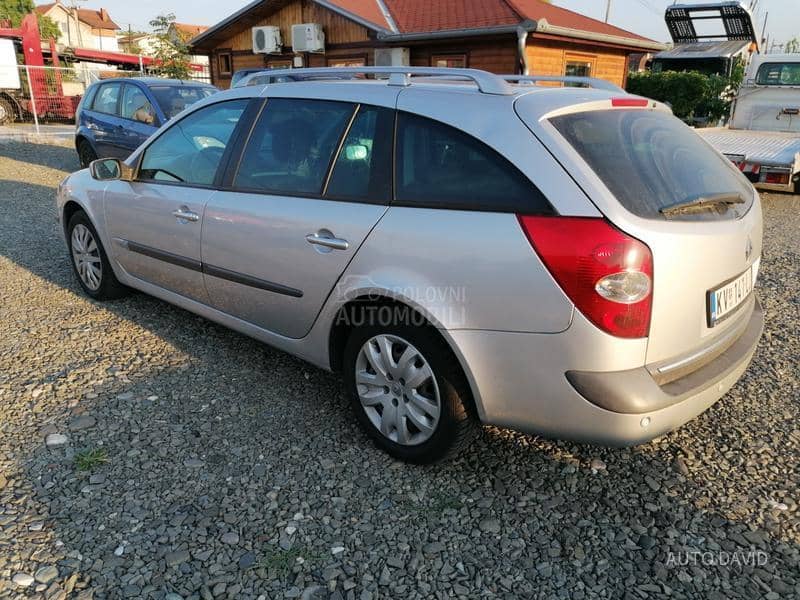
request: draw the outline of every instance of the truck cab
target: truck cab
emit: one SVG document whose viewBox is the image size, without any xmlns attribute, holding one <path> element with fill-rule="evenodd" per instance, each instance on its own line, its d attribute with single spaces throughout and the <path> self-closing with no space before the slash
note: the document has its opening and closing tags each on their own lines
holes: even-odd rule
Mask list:
<svg viewBox="0 0 800 600">
<path fill-rule="evenodd" d="M 744 84 L 740 89 L 734 104 L 730 125 L 731 129 L 770 131 L 800 134 L 800 54 L 761 54 L 754 57 L 746 73 Z"/>
</svg>

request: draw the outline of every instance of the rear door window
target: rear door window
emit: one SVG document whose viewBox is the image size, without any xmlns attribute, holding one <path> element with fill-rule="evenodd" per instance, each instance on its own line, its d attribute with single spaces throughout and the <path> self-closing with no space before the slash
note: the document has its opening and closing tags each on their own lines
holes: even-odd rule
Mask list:
<svg viewBox="0 0 800 600">
<path fill-rule="evenodd" d="M 355 105 L 344 102 L 279 98 L 269 99 L 253 130 L 242 157 L 233 187 L 240 189 L 290 195 L 321 195 L 324 183 L 339 144 L 355 110 Z"/>
<path fill-rule="evenodd" d="M 665 112 L 645 110 L 606 110 L 575 113 L 552 118 L 551 122 L 626 209 L 638 217 L 663 219 L 662 209 L 682 203 L 717 196 L 740 195 L 745 202 L 729 206 L 713 205 L 706 210 L 692 213 L 687 217 L 692 220 L 713 220 L 737 218 L 748 210 L 753 200 L 752 188 L 745 178 L 736 172 L 727 159 L 713 150 L 693 131 L 678 119 Z"/>
<path fill-rule="evenodd" d="M 119 99 L 121 83 L 106 83 L 101 85 L 99 90 L 96 95 L 93 105 L 93 110 L 101 113 L 113 115 L 119 115 Z"/>
<path fill-rule="evenodd" d="M 171 119 L 186 108 L 212 95 L 217 91 L 215 88 L 196 85 L 152 85 L 150 89 L 159 105 L 166 119 Z"/>
<path fill-rule="evenodd" d="M 396 202 L 402 205 L 435 208 L 535 214 L 551 214 L 554 210 L 538 188 L 510 162 L 494 150 L 470 135 L 440 122 L 408 113 L 400 113 L 398 117 L 396 179 Z"/>
<path fill-rule="evenodd" d="M 392 182 L 392 145 L 394 121 L 394 111 L 387 108 L 361 105 L 341 147 L 327 187 L 326 198 L 382 203 L 388 203 L 391 198 Z"/>
<path fill-rule="evenodd" d="M 138 121 L 150 125 L 154 124 L 155 120 L 155 114 L 152 106 L 143 90 L 137 86 L 132 84 L 125 84 L 123 92 L 121 110 L 121 116 L 124 118 Z"/>
</svg>

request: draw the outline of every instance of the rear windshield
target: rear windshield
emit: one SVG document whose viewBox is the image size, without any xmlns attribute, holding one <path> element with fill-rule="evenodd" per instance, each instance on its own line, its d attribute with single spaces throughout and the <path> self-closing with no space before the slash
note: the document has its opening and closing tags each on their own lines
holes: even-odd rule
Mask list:
<svg viewBox="0 0 800 600">
<path fill-rule="evenodd" d="M 761 65 L 758 70 L 756 78 L 756 84 L 761 85 L 788 86 L 800 86 L 800 62 L 787 62 L 783 63 L 766 63 Z"/>
<path fill-rule="evenodd" d="M 732 169 L 728 160 L 711 149 L 697 134 L 675 117 L 665 112 L 644 110 L 607 110 L 576 113 L 553 118 L 551 122 L 588 164 L 627 210 L 643 218 L 666 218 L 660 210 L 681 203 L 722 195 L 741 195 L 745 203 L 727 206 L 717 205 L 689 214 L 691 220 L 708 220 L 737 218 L 747 212 L 753 200 L 752 188 L 745 178 Z"/>
<path fill-rule="evenodd" d="M 170 86 L 153 86 L 150 88 L 163 112 L 167 119 L 170 119 L 189 106 L 211 95 L 217 91 L 214 87 L 178 85 Z"/>
</svg>

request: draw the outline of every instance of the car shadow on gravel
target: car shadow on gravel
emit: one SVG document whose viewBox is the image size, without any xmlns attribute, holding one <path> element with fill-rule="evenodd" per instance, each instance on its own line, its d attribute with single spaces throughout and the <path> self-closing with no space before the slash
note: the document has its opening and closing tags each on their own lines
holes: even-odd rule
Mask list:
<svg viewBox="0 0 800 600">
<path fill-rule="evenodd" d="M 679 431 L 645 446 L 619 450 L 550 441 L 489 427 L 469 451 L 451 463 L 421 468 L 398 463 L 373 448 L 358 429 L 335 376 L 142 293 L 113 303 L 94 303 L 80 294 L 55 220 L 51 186 L 0 180 L 0 256 L 12 260 L 16 286 L 0 297 L 24 303 L 43 285 L 51 305 L 26 307 L 31 317 L 17 333 L 33 362 L 8 360 L 0 381 L 14 382 L 25 419 L 18 429 L 5 428 L 15 464 L 3 489 L 2 540 L 11 540 L 26 553 L 1 565 L 8 572 L 55 564 L 57 587 L 94 590 L 96 598 L 164 598 L 166 593 L 206 598 L 296 597 L 315 586 L 345 597 L 517 596 L 608 597 L 788 598 L 800 593 L 798 530 L 786 516 L 796 515 L 797 471 L 761 460 L 775 446 L 796 458 L 798 444 L 781 429 L 758 431 L 743 418 L 764 394 L 759 378 L 744 380 L 711 410 Z M 753 372 L 762 378 L 775 362 L 772 351 L 759 350 Z M 66 443 L 46 448 L 47 434 L 66 434 Z M 50 345 L 40 352 L 32 346 L 42 339 Z"/>
<path fill-rule="evenodd" d="M 4 157 L 50 168 L 72 172 L 80 169 L 80 165 L 75 148 L 66 142 L 59 145 L 10 142 L 0 142 L 0 157 Z"/>
</svg>

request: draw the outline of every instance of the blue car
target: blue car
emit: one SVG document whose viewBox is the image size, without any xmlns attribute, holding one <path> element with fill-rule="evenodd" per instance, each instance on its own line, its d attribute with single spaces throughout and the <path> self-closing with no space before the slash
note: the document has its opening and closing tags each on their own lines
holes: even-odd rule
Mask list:
<svg viewBox="0 0 800 600">
<path fill-rule="evenodd" d="M 187 81 L 153 78 L 115 78 L 91 84 L 76 110 L 76 131 L 75 144 L 82 167 L 86 167 L 96 158 L 116 158 L 125 159 L 163 124 L 187 107 L 219 91 L 215 87 L 202 83 Z"/>
</svg>

